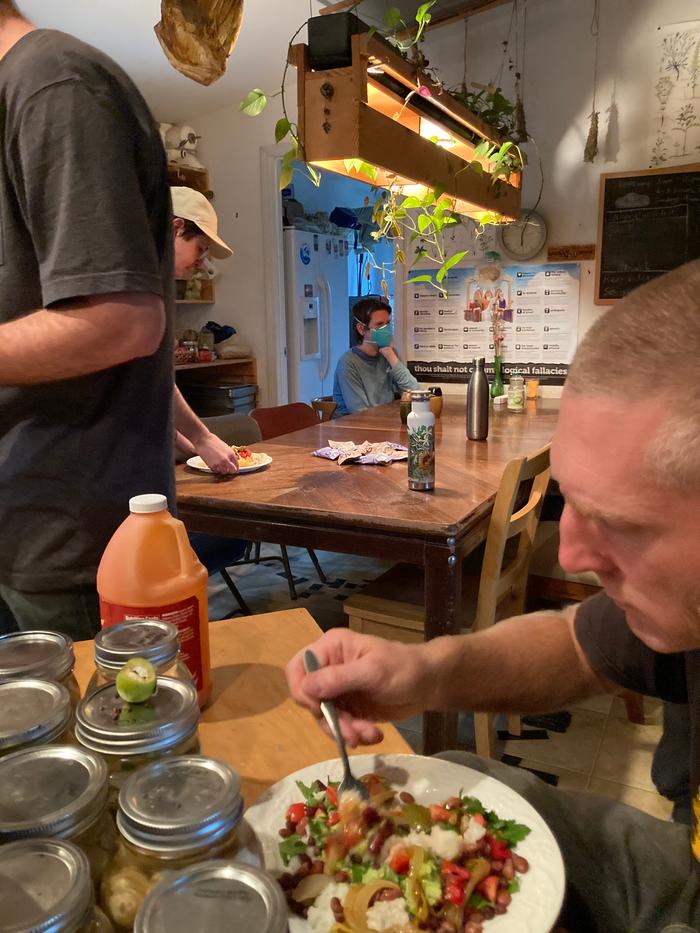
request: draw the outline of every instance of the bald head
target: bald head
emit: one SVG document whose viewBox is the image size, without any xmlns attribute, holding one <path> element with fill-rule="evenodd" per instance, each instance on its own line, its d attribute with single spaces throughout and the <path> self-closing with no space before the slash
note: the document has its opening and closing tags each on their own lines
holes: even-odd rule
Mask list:
<svg viewBox="0 0 700 933">
<path fill-rule="evenodd" d="M 695 260 L 651 281 L 631 293 L 598 320 L 588 332 L 579 346 L 566 382 L 565 392 L 582 396 L 627 399 L 631 402 L 653 397 L 666 399 L 666 416 L 646 446 L 646 468 L 652 470 L 662 482 L 683 486 L 700 482 L 700 260 Z"/>
</svg>

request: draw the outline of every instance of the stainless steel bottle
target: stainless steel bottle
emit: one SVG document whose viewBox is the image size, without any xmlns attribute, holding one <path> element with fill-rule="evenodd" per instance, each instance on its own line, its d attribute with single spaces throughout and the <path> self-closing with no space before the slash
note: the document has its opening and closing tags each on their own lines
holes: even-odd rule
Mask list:
<svg viewBox="0 0 700 933">
<path fill-rule="evenodd" d="M 485 357 L 474 358 L 474 368 L 468 384 L 467 395 L 466 432 L 468 439 L 476 441 L 485 441 L 488 435 L 489 413 L 489 385 L 484 371 Z"/>
</svg>

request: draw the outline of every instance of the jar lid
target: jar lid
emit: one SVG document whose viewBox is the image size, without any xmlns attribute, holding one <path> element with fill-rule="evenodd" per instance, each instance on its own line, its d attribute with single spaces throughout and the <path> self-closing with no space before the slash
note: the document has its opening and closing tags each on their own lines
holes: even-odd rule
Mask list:
<svg viewBox="0 0 700 933">
<path fill-rule="evenodd" d="M 229 933 L 232 928 L 232 918 L 235 917 L 235 929 L 258 933 L 284 933 L 287 929 L 287 907 L 282 889 L 273 878 L 261 870 L 236 861 L 204 861 L 179 872 L 173 872 L 152 889 L 143 902 L 135 918 L 134 933 L 187 933 L 199 929 L 212 933 Z"/>
<path fill-rule="evenodd" d="M 76 736 L 82 745 L 94 751 L 121 756 L 137 755 L 169 748 L 177 744 L 195 732 L 199 718 L 196 688 L 192 685 L 174 678 L 162 676 L 157 678 L 156 692 L 145 703 L 129 704 L 120 697 L 114 684 L 106 684 L 81 701 L 76 712 Z"/>
<path fill-rule="evenodd" d="M 71 837 L 80 833 L 99 816 L 107 802 L 108 790 L 108 771 L 106 763 L 99 755 L 71 746 L 56 745 L 18 751 L 0 760 L 0 843 L 36 836 Z"/>
<path fill-rule="evenodd" d="M 137 657 L 147 660 L 155 667 L 166 666 L 176 659 L 179 649 L 177 628 L 171 623 L 163 620 L 146 618 L 131 620 L 102 629 L 96 635 L 94 639 L 96 664 L 117 672 L 130 658 Z"/>
<path fill-rule="evenodd" d="M 21 746 L 32 744 L 46 744 L 61 734 L 69 724 L 72 714 L 69 691 L 58 683 L 29 678 L 16 680 L 10 680 L 0 683 L 0 752 L 7 752 Z"/>
<path fill-rule="evenodd" d="M 155 763 L 136 772 L 127 779 L 120 792 L 117 824 L 123 836 L 138 846 L 174 855 L 208 846 L 230 833 L 241 819 L 243 808 L 240 777 L 226 762 L 198 756 L 182 756 Z"/>
<path fill-rule="evenodd" d="M 0 902 L 2 906 L 2 933 L 73 933 L 87 922 L 93 906 L 93 889 L 88 859 L 78 847 L 68 842 L 44 839 L 30 839 L 16 842 L 0 847 Z"/>
<path fill-rule="evenodd" d="M 30 677 L 60 681 L 72 671 L 75 662 L 72 639 L 62 634 L 46 631 L 28 631 L 12 633 L 0 636 L 0 680 L 16 678 Z"/>
</svg>

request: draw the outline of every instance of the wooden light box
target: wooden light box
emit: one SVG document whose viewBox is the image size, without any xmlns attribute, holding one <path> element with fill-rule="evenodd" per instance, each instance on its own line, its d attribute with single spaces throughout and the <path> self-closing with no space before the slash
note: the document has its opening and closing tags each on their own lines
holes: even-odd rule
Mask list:
<svg viewBox="0 0 700 933">
<path fill-rule="evenodd" d="M 345 160 L 359 159 L 378 169 L 373 185 L 388 188 L 399 184 L 405 194 L 421 195 L 428 188 L 441 187 L 456 213 L 471 215 L 490 210 L 512 221 L 520 212 L 520 172 L 494 182 L 487 163 L 482 160 L 483 174 L 469 166 L 475 148 L 484 138 L 499 146 L 503 141 L 492 128 L 445 91 L 439 95 L 428 76 L 403 58 L 382 38 L 364 33 L 351 36 L 352 62 L 346 67 L 315 71 L 310 68 L 307 45 L 293 45 L 289 61 L 297 68 L 298 130 L 306 161 L 326 170 L 369 181 L 368 177 L 346 168 Z"/>
</svg>

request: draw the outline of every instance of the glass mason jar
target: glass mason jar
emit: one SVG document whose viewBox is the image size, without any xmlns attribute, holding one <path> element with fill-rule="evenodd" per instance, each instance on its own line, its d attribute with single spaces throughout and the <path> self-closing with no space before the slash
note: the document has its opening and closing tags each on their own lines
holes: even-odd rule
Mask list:
<svg viewBox="0 0 700 933">
<path fill-rule="evenodd" d="M 197 756 L 183 756 L 154 764 L 130 776 L 120 791 L 117 818 L 119 834 L 118 849 L 102 880 L 100 902 L 106 914 L 118 929 L 131 930 L 139 906 L 149 890 L 159 882 L 163 872 L 182 869 L 205 858 L 232 856 L 237 848 L 236 829 L 243 812 L 240 778 L 225 762 Z"/>
<path fill-rule="evenodd" d="M 0 681 L 27 677 L 60 683 L 68 689 L 74 710 L 80 699 L 80 689 L 73 672 L 75 661 L 72 639 L 64 635 L 47 631 L 22 631 L 0 636 Z"/>
<path fill-rule="evenodd" d="M 168 676 L 190 683 L 194 682 L 188 667 L 180 658 L 177 628 L 172 623 L 156 619 L 136 619 L 101 629 L 95 637 L 95 670 L 85 692 L 86 697 L 103 685 L 115 682 L 117 674 L 126 662 L 133 658 L 140 658 L 150 661 L 159 676 Z"/>
<path fill-rule="evenodd" d="M 3 897 L 2 928 L 17 933 L 35 933 L 40 930 L 55 933 L 113 933 L 113 927 L 94 902 L 94 891 L 87 858 L 81 850 L 70 842 L 48 839 L 26 839 L 0 847 L 0 877 L 4 887 L 12 896 Z"/>
<path fill-rule="evenodd" d="M 79 846 L 88 858 L 93 881 L 97 884 L 116 849 L 116 827 L 107 806 L 108 792 L 108 774 L 106 762 L 99 755 L 73 746 L 53 745 L 13 753 L 0 760 L 0 844 L 28 838 L 45 837 L 67 839 Z"/>
<path fill-rule="evenodd" d="M 518 374 L 513 374 L 510 379 L 507 396 L 507 410 L 514 412 L 524 412 L 525 393 L 524 390 L 524 380 L 522 376 Z"/>
<path fill-rule="evenodd" d="M 162 759 L 185 754 L 196 754 L 200 751 L 197 729 L 199 718 L 199 709 L 196 690 L 193 684 L 169 677 L 158 677 L 156 691 L 145 703 L 129 704 L 121 698 L 113 684 L 104 685 L 80 702 L 76 715 L 76 738 L 83 747 L 101 754 L 107 762 L 110 788 L 110 805 L 116 809 L 119 790 L 131 772 Z"/>
<path fill-rule="evenodd" d="M 288 926 L 287 906 L 281 887 L 271 876 L 262 870 L 242 863 L 220 860 L 203 862 L 167 876 L 149 893 L 138 912 L 134 926 L 135 933 L 191 933 L 195 930 L 205 930 L 209 933 L 227 933 L 233 929 L 257 933 L 286 933 Z"/>
<path fill-rule="evenodd" d="M 62 684 L 30 678 L 25 678 L 18 680 L 10 680 L 0 683 L 0 759 L 9 754 L 27 748 L 59 743 L 63 744 L 73 742 L 71 726 L 73 711 L 68 690 Z"/>
</svg>

